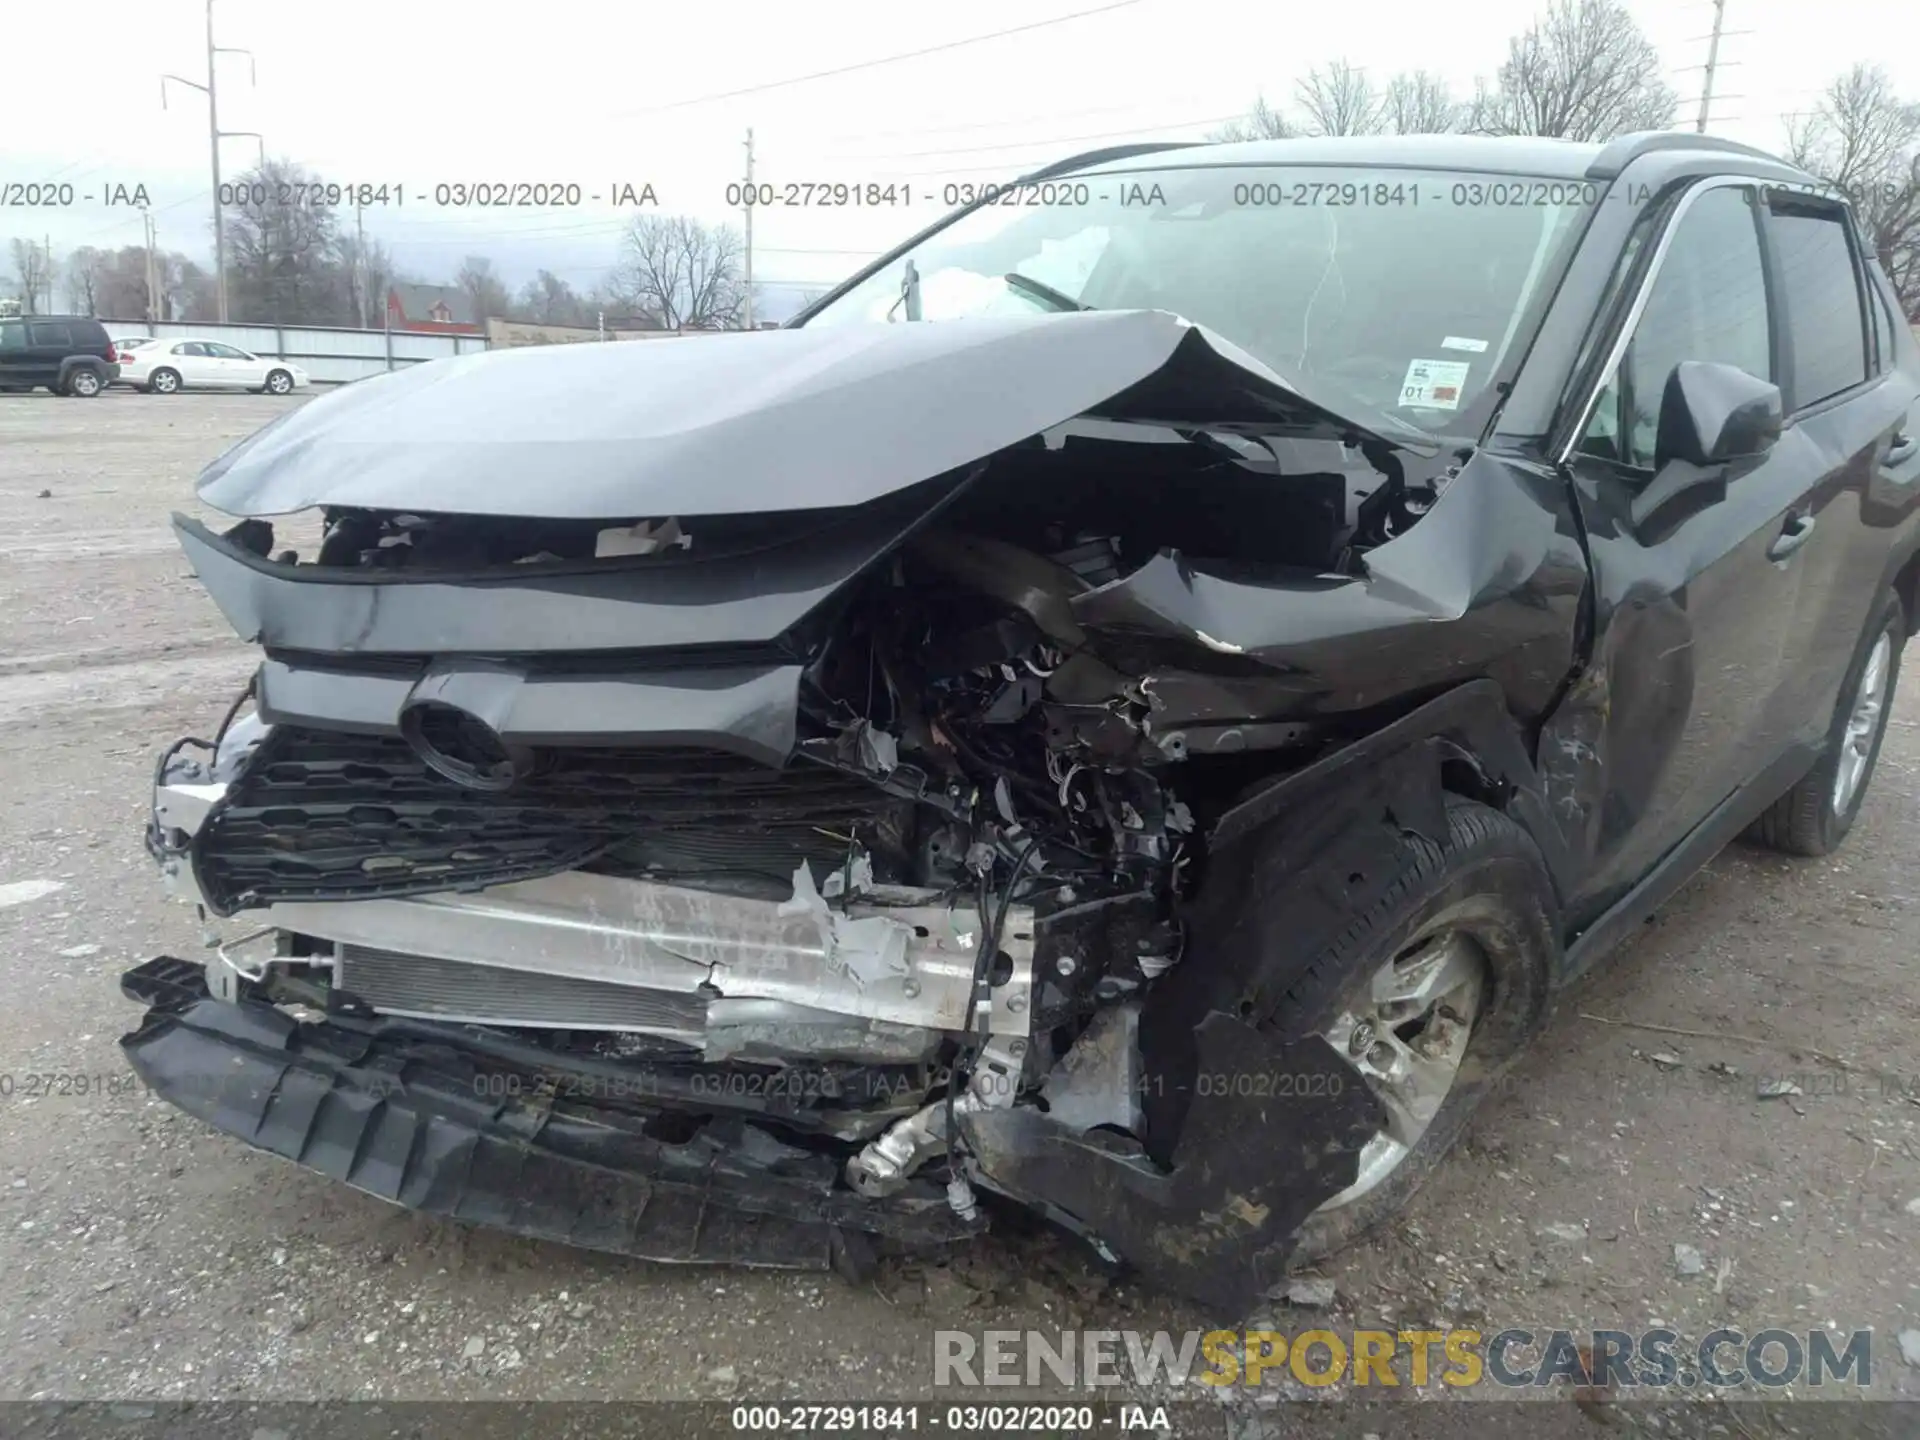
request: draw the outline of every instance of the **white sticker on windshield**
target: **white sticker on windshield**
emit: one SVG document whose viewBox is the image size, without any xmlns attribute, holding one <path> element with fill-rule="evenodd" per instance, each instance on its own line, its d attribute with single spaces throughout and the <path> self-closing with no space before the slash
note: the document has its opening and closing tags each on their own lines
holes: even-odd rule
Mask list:
<svg viewBox="0 0 1920 1440">
<path fill-rule="evenodd" d="M 1468 337 L 1448 336 L 1441 341 L 1441 348 L 1476 353 L 1483 353 L 1489 348 L 1486 340 Z"/>
<path fill-rule="evenodd" d="M 1452 410 L 1458 408 L 1463 388 L 1471 363 L 1428 359 L 1415 359 L 1410 363 L 1399 397 L 1399 405 Z"/>
</svg>

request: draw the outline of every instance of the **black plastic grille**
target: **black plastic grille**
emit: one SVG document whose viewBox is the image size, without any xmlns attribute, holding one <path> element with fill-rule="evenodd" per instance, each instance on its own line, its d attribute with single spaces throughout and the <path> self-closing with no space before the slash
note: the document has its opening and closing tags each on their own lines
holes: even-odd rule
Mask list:
<svg viewBox="0 0 1920 1440">
<path fill-rule="evenodd" d="M 195 861 L 201 890 L 219 914 L 275 901 L 353 899 L 469 889 L 576 869 L 607 852 L 697 856 L 716 868 L 737 854 L 748 868 L 783 866 L 788 874 L 801 858 L 844 853 L 846 837 L 883 814 L 893 801 L 855 777 L 803 762 L 781 770 L 721 752 L 688 748 L 569 748 L 545 752 L 534 772 L 505 793 L 471 791 L 433 772 L 402 739 L 282 727 L 270 736 L 195 840 Z"/>
</svg>

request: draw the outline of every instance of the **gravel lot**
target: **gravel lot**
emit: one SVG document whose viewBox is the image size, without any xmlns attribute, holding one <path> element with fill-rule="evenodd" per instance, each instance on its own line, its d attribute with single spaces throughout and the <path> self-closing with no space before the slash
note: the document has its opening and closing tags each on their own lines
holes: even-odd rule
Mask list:
<svg viewBox="0 0 1920 1440">
<path fill-rule="evenodd" d="M 1237 1324 L 1099 1275 L 1070 1247 L 1043 1236 L 996 1236 L 950 1266 L 892 1267 L 862 1290 L 830 1277 L 674 1270 L 427 1222 L 220 1137 L 136 1092 L 24 1096 L 28 1073 L 125 1076 L 116 1041 L 138 1013 L 116 990 L 120 971 L 156 953 L 195 954 L 202 938 L 188 911 L 165 900 L 139 841 L 154 749 L 178 734 L 213 726 L 253 663 L 190 575 L 165 522 L 171 509 L 198 513 L 191 482 L 200 465 L 293 402 L 252 395 L 154 397 L 115 391 L 97 401 L 0 396 L 0 1066 L 0 1266 L 0 1398 L 679 1398 L 804 1396 L 839 1400 L 930 1395 L 932 1330 L 1082 1326 L 1179 1330 Z M 1557 1014 L 1548 1032 L 1399 1225 L 1322 1268 L 1337 1290 L 1331 1309 L 1276 1312 L 1279 1326 L 1430 1323 L 1642 1326 L 1875 1329 L 1874 1391 L 1920 1398 L 1920 1370 L 1901 1358 L 1898 1332 L 1920 1329 L 1920 955 L 1920 703 L 1910 674 L 1857 832 L 1834 861 L 1800 862 L 1732 848 Z M 1802 1093 L 1763 1101 L 1759 1086 L 1792 1076 Z M 1577 1412 L 1562 1401 L 1540 1412 L 1539 1434 Z M 1682 1274 L 1675 1245 L 1699 1251 L 1701 1273 Z"/>
</svg>

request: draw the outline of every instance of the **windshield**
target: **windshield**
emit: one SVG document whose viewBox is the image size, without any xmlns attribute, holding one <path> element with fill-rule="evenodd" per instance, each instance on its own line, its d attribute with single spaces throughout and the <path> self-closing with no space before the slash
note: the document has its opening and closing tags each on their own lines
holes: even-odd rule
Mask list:
<svg viewBox="0 0 1920 1440">
<path fill-rule="evenodd" d="M 952 223 L 910 251 L 920 318 L 927 321 L 1081 308 L 1168 310 L 1216 331 L 1316 395 L 1347 396 L 1437 434 L 1453 433 L 1517 345 L 1530 304 L 1551 279 L 1578 220 L 1598 196 L 1589 182 L 1432 170 L 1219 166 L 1068 177 L 1014 188 Z M 807 319 L 808 325 L 904 321 L 903 263 L 895 260 Z"/>
</svg>

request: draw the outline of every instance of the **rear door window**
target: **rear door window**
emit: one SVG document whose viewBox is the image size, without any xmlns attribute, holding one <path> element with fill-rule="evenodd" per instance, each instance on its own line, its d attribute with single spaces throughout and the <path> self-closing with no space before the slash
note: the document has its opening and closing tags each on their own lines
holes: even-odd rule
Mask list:
<svg viewBox="0 0 1920 1440">
<path fill-rule="evenodd" d="M 1792 409 L 1804 409 L 1864 383 L 1869 373 L 1868 335 L 1857 266 L 1843 212 L 1788 199 L 1776 199 L 1768 222 L 1788 331 L 1791 360 L 1786 389 Z"/>
<path fill-rule="evenodd" d="M 54 348 L 71 349 L 73 342 L 69 326 L 63 322 L 28 322 L 30 344 L 36 348 Z"/>
</svg>

